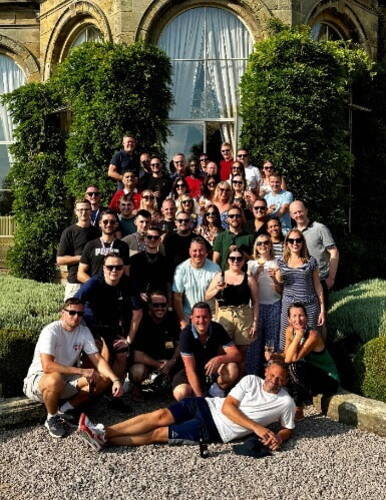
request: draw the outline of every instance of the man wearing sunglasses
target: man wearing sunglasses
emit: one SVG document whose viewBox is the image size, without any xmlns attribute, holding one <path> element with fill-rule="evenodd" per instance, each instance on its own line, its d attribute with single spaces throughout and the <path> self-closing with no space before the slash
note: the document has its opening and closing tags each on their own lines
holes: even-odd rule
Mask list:
<svg viewBox="0 0 386 500">
<path fill-rule="evenodd" d="M 47 412 L 47 417 L 44 425 L 52 437 L 61 438 L 67 436 L 67 427 L 65 422 L 76 423 L 77 418 L 73 418 L 77 412 L 75 410 L 89 400 L 91 387 L 94 394 L 100 393 L 112 383 L 112 397 L 119 397 L 122 393 L 122 384 L 118 377 L 99 353 L 89 328 L 81 324 L 84 311 L 83 302 L 77 298 L 70 298 L 65 301 L 61 311 L 61 317 L 59 321 L 55 321 L 44 327 L 38 339 L 35 349 L 33 359 L 24 382 L 23 391 L 28 398 L 45 404 Z M 87 355 L 93 366 L 92 368 L 84 368 L 77 366 L 82 351 Z"/>
<path fill-rule="evenodd" d="M 245 231 L 243 226 L 244 220 L 242 209 L 237 205 L 233 205 L 228 211 L 227 221 L 228 223 L 229 229 L 218 234 L 213 244 L 213 261 L 220 265 L 223 271 L 227 270 L 228 264 L 227 257 L 229 252 L 229 248 L 231 245 L 235 245 L 248 255 L 251 255 L 254 239 L 254 235 Z"/>
<path fill-rule="evenodd" d="M 163 200 L 161 211 L 163 217 L 160 224 L 163 233 L 167 233 L 176 229 L 175 219 L 176 209 L 176 205 L 174 200 L 170 198 Z"/>
<path fill-rule="evenodd" d="M 99 223 L 102 211 L 105 210 L 101 203 L 101 194 L 99 188 L 95 185 L 91 185 L 86 188 L 85 194 L 85 199 L 90 202 L 91 206 L 91 211 L 90 216 L 91 224 L 99 229 Z"/>
<path fill-rule="evenodd" d="M 152 225 L 147 230 L 144 238 L 145 242 L 145 250 L 138 253 L 130 258 L 130 274 L 133 284 L 143 300 L 146 302 L 149 292 L 156 290 L 161 290 L 170 296 L 170 284 L 168 278 L 167 262 L 165 256 L 161 254 L 160 250 L 161 242 L 161 231 L 159 227 Z"/>
<path fill-rule="evenodd" d="M 148 308 L 143 317 L 141 322 L 133 345 L 134 357 L 134 363 L 130 368 L 130 378 L 134 385 L 132 393 L 132 399 L 137 400 L 142 400 L 141 383 L 152 373 L 167 377 L 168 380 L 182 367 L 179 355 L 178 342 L 180 330 L 177 318 L 174 312 L 168 311 L 168 302 L 167 295 L 162 291 L 154 289 L 148 296 Z"/>
<path fill-rule="evenodd" d="M 136 177 L 139 177 L 140 169 L 140 157 L 136 149 L 136 140 L 133 136 L 125 135 L 122 140 L 123 149 L 113 155 L 108 168 L 108 176 L 117 182 L 118 189 L 122 189 L 122 176 L 125 171 L 131 171 L 135 173 Z"/>
<path fill-rule="evenodd" d="M 127 367 L 128 348 L 135 338 L 142 315 L 142 303 L 132 280 L 124 273 L 125 267 L 122 258 L 113 254 L 105 257 L 103 267 L 103 274 L 98 274 L 82 285 L 76 296 L 85 303 L 85 321 L 95 337 L 104 348 L 101 349 L 102 355 L 109 361 L 118 377 L 123 382 Z M 112 406 L 118 409 L 124 405 L 120 402 L 112 400 Z"/>
<path fill-rule="evenodd" d="M 65 291 L 65 300 L 75 295 L 81 285 L 77 278 L 78 267 L 83 249 L 88 242 L 95 239 L 99 236 L 99 229 L 91 225 L 90 215 L 91 211 L 91 206 L 88 200 L 79 199 L 75 203 L 74 211 L 77 222 L 66 228 L 62 233 L 57 253 L 56 263 L 60 266 L 67 266 L 68 273 Z"/>
<path fill-rule="evenodd" d="M 102 232 L 102 236 L 87 243 L 82 253 L 79 265 L 77 276 L 78 281 L 83 283 L 102 271 L 104 257 L 112 253 L 123 258 L 126 273 L 128 269 L 129 257 L 129 249 L 126 243 L 116 238 L 116 232 L 118 228 L 118 218 L 116 213 L 110 209 L 106 209 L 102 212 L 99 225 Z"/>
<path fill-rule="evenodd" d="M 228 181 L 231 174 L 231 169 L 233 162 L 233 157 L 232 148 L 229 143 L 225 142 L 226 143 L 221 144 L 221 150 L 220 148 L 221 155 L 223 159 L 220 162 L 220 181 Z"/>
<path fill-rule="evenodd" d="M 237 153 L 237 160 L 243 163 L 245 171 L 245 176 L 247 183 L 247 188 L 257 194 L 259 193 L 259 190 L 261 178 L 261 174 L 258 168 L 254 166 L 250 163 L 250 158 L 249 153 L 247 149 L 239 149 Z"/>
<path fill-rule="evenodd" d="M 163 202 L 170 192 L 172 186 L 172 182 L 170 178 L 163 169 L 163 165 L 160 158 L 153 156 L 150 161 L 150 166 L 151 172 L 143 176 L 140 180 L 139 187 L 140 191 L 148 190 L 153 191 L 157 199 L 158 206 L 161 206 Z"/>
</svg>

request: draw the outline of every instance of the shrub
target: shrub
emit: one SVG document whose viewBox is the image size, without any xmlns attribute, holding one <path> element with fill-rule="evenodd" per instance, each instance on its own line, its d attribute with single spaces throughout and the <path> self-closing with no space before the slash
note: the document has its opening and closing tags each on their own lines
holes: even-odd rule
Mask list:
<svg viewBox="0 0 386 500">
<path fill-rule="evenodd" d="M 331 294 L 330 308 L 328 314 L 328 322 L 329 334 L 335 341 L 356 334 L 364 343 L 379 336 L 386 336 L 386 280 L 375 279 L 375 280 L 364 281 L 347 287 Z"/>
<path fill-rule="evenodd" d="M 381 401 L 386 402 L 386 337 L 380 337 L 367 342 L 359 351 L 354 360 L 354 365 L 359 389 L 364 396 Z"/>
<path fill-rule="evenodd" d="M 64 290 L 61 285 L 37 283 L 31 280 L 25 280 L 0 274 L 0 288 L 2 292 L 0 296 L 0 382 L 3 386 L 4 396 L 11 396 L 22 395 L 22 383 L 31 362 L 36 341 L 40 332 L 44 326 L 58 318 L 58 312 L 63 301 Z"/>
</svg>

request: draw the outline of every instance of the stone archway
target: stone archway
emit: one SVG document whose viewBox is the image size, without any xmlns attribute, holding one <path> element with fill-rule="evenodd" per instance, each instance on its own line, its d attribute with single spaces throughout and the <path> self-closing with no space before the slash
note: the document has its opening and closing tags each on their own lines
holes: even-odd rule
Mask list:
<svg viewBox="0 0 386 500">
<path fill-rule="evenodd" d="M 23 45 L 19 42 L 11 38 L 4 35 L 0 35 L 0 51 L 6 55 L 10 57 L 21 67 L 24 72 L 26 76 L 27 81 L 31 82 L 34 81 L 40 81 L 40 72 L 38 63 L 32 53 Z"/>
<path fill-rule="evenodd" d="M 112 35 L 108 20 L 102 9 L 90 2 L 86 1 L 79 1 L 70 5 L 61 15 L 55 25 L 51 33 L 44 58 L 43 69 L 43 80 L 48 79 L 54 66 L 60 62 L 63 55 L 65 53 L 66 41 L 75 26 L 85 24 L 93 24 L 102 34 L 105 41 L 112 41 Z"/>
</svg>

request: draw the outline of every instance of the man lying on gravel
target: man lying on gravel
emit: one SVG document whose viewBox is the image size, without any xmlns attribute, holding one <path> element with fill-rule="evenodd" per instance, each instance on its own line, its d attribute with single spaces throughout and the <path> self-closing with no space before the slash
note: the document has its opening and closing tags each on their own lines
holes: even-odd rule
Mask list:
<svg viewBox="0 0 386 500">
<path fill-rule="evenodd" d="M 80 413 L 77 407 L 88 401 L 90 387 L 94 388 L 93 394 L 101 393 L 112 383 L 112 396 L 119 397 L 122 393 L 122 386 L 120 380 L 99 353 L 90 330 L 81 323 L 84 312 L 84 304 L 79 298 L 69 298 L 64 303 L 61 313 L 61 320 L 53 322 L 46 326 L 42 331 L 37 342 L 32 363 L 24 380 L 24 393 L 30 399 L 44 403 L 47 410 L 47 418 L 45 422 L 45 426 L 52 437 L 59 438 L 65 437 L 67 433 L 66 423 L 77 425 Z M 83 368 L 75 366 L 79 360 L 82 350 L 86 353 L 95 368 Z"/>
<path fill-rule="evenodd" d="M 79 422 L 79 431 L 83 439 L 96 451 L 107 445 L 120 446 L 136 446 L 154 443 L 187 444 L 198 442 L 202 439 L 209 443 L 224 443 L 241 438 L 251 433 L 255 433 L 264 445 L 271 450 L 277 450 L 283 442 L 290 438 L 294 425 L 295 405 L 292 399 L 283 387 L 287 381 L 287 373 L 285 365 L 279 360 L 272 360 L 267 366 L 264 380 L 254 375 L 244 376 L 225 398 L 216 397 L 212 398 L 207 397 L 187 398 L 166 408 L 143 414 L 106 428 L 101 424 L 93 424 L 85 414 L 81 415 Z M 279 421 L 282 427 L 276 434 L 265 426 Z"/>
</svg>

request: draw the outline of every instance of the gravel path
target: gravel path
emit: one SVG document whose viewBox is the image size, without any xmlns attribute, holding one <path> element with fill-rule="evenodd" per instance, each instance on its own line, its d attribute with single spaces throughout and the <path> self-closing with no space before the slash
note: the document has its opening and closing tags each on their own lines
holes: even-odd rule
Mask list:
<svg viewBox="0 0 386 500">
<path fill-rule="evenodd" d="M 210 458 L 201 460 L 197 446 L 172 447 L 165 445 L 155 445 L 132 449 L 126 448 L 112 448 L 96 453 L 86 446 L 75 433 L 63 440 L 55 440 L 49 437 L 44 426 L 35 426 L 3 431 L 0 440 L 0 498 L 9 500 L 56 499 L 74 500 L 141 499 L 176 498 L 194 500 L 230 498 L 247 500 L 256 499 L 304 500 L 309 499 L 347 499 L 386 500 L 386 439 L 350 428 L 319 415 L 313 409 L 308 411 L 308 417 L 298 425 L 295 438 L 288 443 L 283 451 L 275 453 L 272 457 L 257 459 L 235 456 L 230 445 L 209 445 Z M 137 406 L 137 413 L 161 406 L 160 401 Z M 116 413 L 107 418 L 101 418 L 105 423 L 122 420 L 122 415 Z"/>
</svg>

